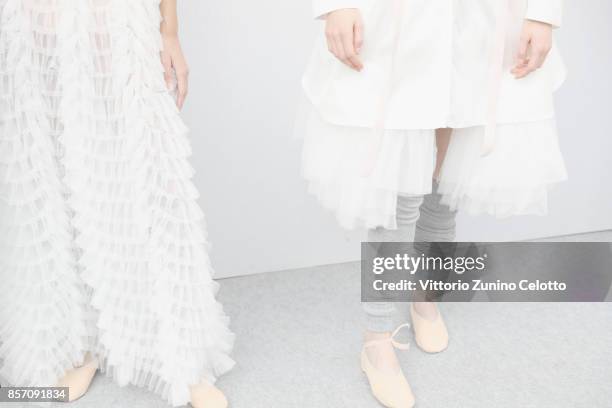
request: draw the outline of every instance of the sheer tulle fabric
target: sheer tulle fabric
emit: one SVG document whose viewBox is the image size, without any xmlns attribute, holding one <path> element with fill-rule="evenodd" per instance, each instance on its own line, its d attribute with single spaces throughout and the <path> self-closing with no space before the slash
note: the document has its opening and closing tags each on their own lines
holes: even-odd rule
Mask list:
<svg viewBox="0 0 612 408">
<path fill-rule="evenodd" d="M 80 363 L 87 350 L 100 356 L 103 369 L 121 385 L 129 383 L 149 388 L 176 406 L 189 402 L 189 386 L 204 380 L 212 382 L 234 365 L 229 355 L 234 340 L 225 313 L 215 298 L 217 287 L 211 276 L 203 214 L 197 203 L 198 194 L 191 181 L 194 172 L 187 161 L 191 152 L 186 129 L 165 86 L 160 61 L 159 0 L 0 0 L 0 319 L 0 375 L 14 385 L 53 385 L 67 369 Z"/>
<path fill-rule="evenodd" d="M 396 228 L 396 204 L 398 195 L 423 195 L 431 192 L 432 178 L 435 166 L 435 130 L 378 130 L 334 125 L 322 120 L 314 109 L 308 116 L 304 138 L 303 161 L 303 175 L 309 184 L 309 189 L 325 207 L 333 211 L 344 228 Z M 489 156 L 482 156 L 482 139 L 484 135 L 484 126 L 473 127 L 454 130 L 441 173 L 439 190 L 443 195 L 443 202 L 452 208 L 475 214 L 488 214 L 498 217 L 506 217 L 514 215 L 543 214 L 547 212 L 548 187 L 567 178 L 563 157 L 559 149 L 554 119 L 526 123 L 497 125 L 497 145 Z"/>
</svg>

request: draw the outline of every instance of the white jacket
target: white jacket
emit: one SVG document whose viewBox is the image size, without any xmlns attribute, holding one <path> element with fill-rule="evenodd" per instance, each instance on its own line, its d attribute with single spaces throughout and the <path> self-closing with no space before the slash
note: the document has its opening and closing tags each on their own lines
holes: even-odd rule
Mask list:
<svg viewBox="0 0 612 408">
<path fill-rule="evenodd" d="M 526 16 L 527 19 L 549 23 L 556 27 L 560 27 L 562 22 L 562 0 L 528 0 Z M 382 1 L 380 0 L 313 0 L 313 8 L 315 18 L 319 18 L 332 11 L 348 8 L 367 9 L 372 1 Z"/>
<path fill-rule="evenodd" d="M 328 52 L 322 26 L 312 58 L 302 81 L 305 93 L 324 120 L 337 125 L 394 129 L 429 129 L 445 127 L 460 128 L 490 124 L 492 94 L 496 100 L 493 114 L 496 123 L 511 123 L 535 121 L 554 117 L 553 92 L 565 79 L 565 68 L 556 48 L 552 50 L 544 66 L 524 79 L 516 80 L 510 73 L 518 48 L 518 42 L 524 20 L 529 19 L 546 22 L 558 27 L 562 21 L 562 0 L 473 0 L 469 2 L 454 0 L 314 0 L 314 13 L 317 18 L 339 8 L 357 8 L 361 10 L 365 26 L 364 44 L 361 54 L 365 69 L 358 73 L 341 64 Z M 496 61 L 494 51 L 497 47 L 505 50 L 503 61 Z M 497 83 L 490 80 L 499 71 Z M 501 27 L 503 37 L 497 35 Z"/>
</svg>

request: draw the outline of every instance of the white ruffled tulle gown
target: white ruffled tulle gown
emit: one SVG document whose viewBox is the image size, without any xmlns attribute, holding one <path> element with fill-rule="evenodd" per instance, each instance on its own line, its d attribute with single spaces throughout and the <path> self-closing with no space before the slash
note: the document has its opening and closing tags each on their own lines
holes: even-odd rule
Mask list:
<svg viewBox="0 0 612 408">
<path fill-rule="evenodd" d="M 86 352 L 99 356 L 103 370 L 121 385 L 132 384 L 149 388 L 177 407 L 190 401 L 189 386 L 204 380 L 212 383 L 235 364 L 229 356 L 233 342 L 226 315 L 215 297 L 217 286 L 211 276 L 203 214 L 197 203 L 198 194 L 190 179 L 194 173 L 187 160 L 191 152 L 186 129 L 164 82 L 159 54 L 161 50 L 159 0 L 0 0 L 0 376 L 5 383 L 20 386 L 53 386 L 66 370 L 81 363 Z"/>
</svg>

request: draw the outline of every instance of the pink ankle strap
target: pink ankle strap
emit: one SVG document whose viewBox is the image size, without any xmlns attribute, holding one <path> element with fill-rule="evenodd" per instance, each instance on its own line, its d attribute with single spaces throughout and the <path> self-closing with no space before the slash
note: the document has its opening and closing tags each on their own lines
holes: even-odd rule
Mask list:
<svg viewBox="0 0 612 408">
<path fill-rule="evenodd" d="M 365 348 L 381 344 L 390 342 L 394 347 L 400 350 L 408 350 L 411 344 L 407 343 L 401 343 L 395 340 L 395 338 L 400 331 L 404 328 L 410 328 L 410 324 L 408 322 L 397 327 L 391 335 L 390 337 L 382 339 L 368 341 L 364 345 Z"/>
</svg>

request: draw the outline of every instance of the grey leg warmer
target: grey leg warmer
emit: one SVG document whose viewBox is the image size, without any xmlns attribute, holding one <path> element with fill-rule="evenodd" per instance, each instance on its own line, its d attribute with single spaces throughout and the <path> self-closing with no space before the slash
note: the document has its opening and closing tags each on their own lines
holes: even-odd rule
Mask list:
<svg viewBox="0 0 612 408">
<path fill-rule="evenodd" d="M 415 236 L 416 225 L 419 218 L 419 208 L 424 201 L 422 196 L 398 196 L 396 216 L 397 216 L 397 230 L 389 230 L 382 228 L 373 229 L 368 232 L 368 242 L 414 242 Z M 374 332 L 389 332 L 394 330 L 394 318 L 396 310 L 394 303 L 388 302 L 363 302 L 363 308 L 367 316 L 366 330 Z"/>
</svg>

